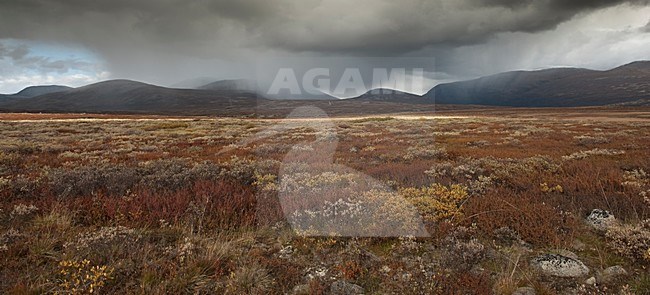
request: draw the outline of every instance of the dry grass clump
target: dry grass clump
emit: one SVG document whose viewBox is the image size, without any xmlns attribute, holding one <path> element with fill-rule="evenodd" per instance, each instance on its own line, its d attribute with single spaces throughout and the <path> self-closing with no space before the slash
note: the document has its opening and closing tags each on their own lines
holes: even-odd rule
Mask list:
<svg viewBox="0 0 650 295">
<path fill-rule="evenodd" d="M 383 237 L 406 236 L 419 236 L 424 235 L 419 212 L 409 202 L 405 202 L 402 195 L 386 191 L 372 190 L 350 199 L 339 199 L 335 201 L 324 201 L 322 205 L 305 210 L 295 210 L 286 218 L 298 233 L 304 235 L 315 235 L 320 236 L 324 235 L 343 236 L 372 236 Z"/>
<path fill-rule="evenodd" d="M 412 146 L 407 148 L 407 153 L 402 157 L 408 161 L 424 159 L 442 159 L 447 157 L 447 153 L 445 149 L 441 148 L 422 146 Z"/>
<path fill-rule="evenodd" d="M 70 229 L 74 224 L 74 217 L 72 213 L 67 210 L 63 205 L 53 204 L 50 212 L 42 215 L 37 216 L 33 221 L 33 225 L 40 230 L 45 231 L 62 233 Z"/>
<path fill-rule="evenodd" d="M 268 294 L 273 284 L 273 280 L 270 276 L 267 270 L 257 265 L 250 265 L 238 269 L 230 274 L 229 281 L 226 288 L 227 292 L 233 294 Z"/>
<path fill-rule="evenodd" d="M 574 136 L 573 138 L 577 141 L 579 145 L 585 146 L 590 145 L 605 144 L 610 142 L 610 139 L 600 136 L 595 136 L 582 135 L 578 136 Z"/>
<path fill-rule="evenodd" d="M 606 235 L 610 246 L 615 252 L 639 261 L 645 261 L 646 263 L 650 263 L 650 220 L 646 220 L 636 225 L 622 225 L 613 227 L 607 230 Z"/>
</svg>

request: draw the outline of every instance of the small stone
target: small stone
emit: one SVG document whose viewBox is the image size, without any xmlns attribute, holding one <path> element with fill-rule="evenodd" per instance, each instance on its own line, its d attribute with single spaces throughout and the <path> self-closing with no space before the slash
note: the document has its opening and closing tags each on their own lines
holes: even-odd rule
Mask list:
<svg viewBox="0 0 650 295">
<path fill-rule="evenodd" d="M 353 294 L 357 295 L 360 294 L 364 294 L 364 290 L 361 286 L 343 281 L 342 280 L 338 280 L 333 283 L 330 287 L 330 293 L 333 295 L 349 295 Z"/>
<path fill-rule="evenodd" d="M 512 295 L 535 295 L 536 293 L 534 288 L 530 287 L 520 287 L 513 292 Z"/>
<path fill-rule="evenodd" d="M 581 277 L 587 275 L 589 271 L 588 267 L 584 265 L 581 261 L 568 257 L 556 254 L 545 254 L 534 258 L 531 262 L 531 266 L 537 269 L 544 274 L 557 277 L 567 277 L 565 278 Z"/>
<path fill-rule="evenodd" d="M 619 265 L 615 266 L 609 267 L 603 271 L 602 276 L 602 281 L 606 283 L 611 282 L 622 276 L 625 276 L 629 274 L 627 272 L 622 266 Z"/>
<path fill-rule="evenodd" d="M 586 223 L 595 229 L 601 231 L 605 231 L 612 226 L 616 225 L 617 221 L 615 217 L 609 212 L 604 210 L 598 209 L 593 209 L 586 219 Z"/>
<path fill-rule="evenodd" d="M 596 279 L 595 277 L 591 277 L 585 281 L 585 284 L 588 285 L 595 285 L 596 283 Z"/>
</svg>

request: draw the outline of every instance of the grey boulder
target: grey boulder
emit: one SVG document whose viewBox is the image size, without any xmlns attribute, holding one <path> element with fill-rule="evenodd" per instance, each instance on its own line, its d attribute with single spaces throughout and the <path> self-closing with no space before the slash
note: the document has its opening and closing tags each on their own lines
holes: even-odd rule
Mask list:
<svg viewBox="0 0 650 295">
<path fill-rule="evenodd" d="M 545 254 L 534 258 L 531 262 L 531 266 L 539 271 L 543 274 L 551 276 L 567 278 L 573 278 L 586 276 L 589 272 L 589 268 L 580 261 L 574 258 L 556 254 Z"/>
<path fill-rule="evenodd" d="M 591 227 L 597 230 L 601 231 L 605 231 L 609 228 L 617 224 L 617 219 L 609 212 L 604 210 L 598 209 L 593 209 L 586 219 L 586 223 Z"/>
</svg>

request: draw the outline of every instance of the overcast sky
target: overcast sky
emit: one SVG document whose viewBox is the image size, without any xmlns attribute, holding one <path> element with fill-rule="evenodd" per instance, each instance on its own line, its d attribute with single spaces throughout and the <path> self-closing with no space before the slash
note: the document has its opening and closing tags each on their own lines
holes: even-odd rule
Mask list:
<svg viewBox="0 0 650 295">
<path fill-rule="evenodd" d="M 202 77 L 218 79 L 252 77 L 259 62 L 290 57 L 308 58 L 337 56 L 356 57 L 414 57 L 432 59 L 437 67 L 430 82 L 469 78 L 510 70 L 566 66 L 606 69 L 637 60 L 650 59 L 650 0 L 625 1 L 605 0 L 400 0 L 276 0 L 197 0 L 120 0 L 104 1 L 82 0 L 2 0 L 0 4 L 0 93 L 13 93 L 29 85 L 54 84 L 77 86 L 108 79 L 125 78 L 163 85 L 176 85 L 180 82 Z"/>
</svg>

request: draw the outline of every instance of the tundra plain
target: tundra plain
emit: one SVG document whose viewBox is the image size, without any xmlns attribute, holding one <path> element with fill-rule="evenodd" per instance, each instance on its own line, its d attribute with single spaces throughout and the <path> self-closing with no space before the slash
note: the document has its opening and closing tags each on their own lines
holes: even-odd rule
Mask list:
<svg viewBox="0 0 650 295">
<path fill-rule="evenodd" d="M 54 293 L 225 294 L 510 294 L 525 287 L 537 294 L 650 294 L 650 110 L 617 108 L 535 109 L 499 108 L 412 114 L 392 114 L 358 117 L 274 119 L 63 114 L 0 114 L 0 293 L 17 294 Z M 364 237 L 309 235 L 295 230 L 277 198 L 288 182 L 291 190 L 322 196 L 330 207 L 310 207 L 309 214 L 322 214 L 318 210 L 353 207 L 339 188 L 357 182 L 370 177 L 417 209 L 429 236 L 425 237 Z M 331 161 L 348 172 L 328 172 L 292 162 L 293 180 L 279 173 L 288 153 L 298 150 L 310 155 L 320 154 L 323 137 L 335 143 Z M 582 263 L 588 268 L 588 274 L 566 278 L 547 274 L 533 266 L 536 256 L 555 253 Z M 605 227 L 593 228 L 585 219 L 595 209 L 605 210 L 616 219 Z M 380 224 L 399 218 L 400 203 L 392 203 L 376 218 Z M 310 122 L 328 121 L 327 135 Z M 383 194 L 377 190 L 352 190 L 346 194 Z M 622 267 L 626 273 L 611 274 L 611 267 Z M 257 136 L 274 129 L 273 136 Z M 297 206 L 292 213 L 308 210 Z"/>
</svg>

